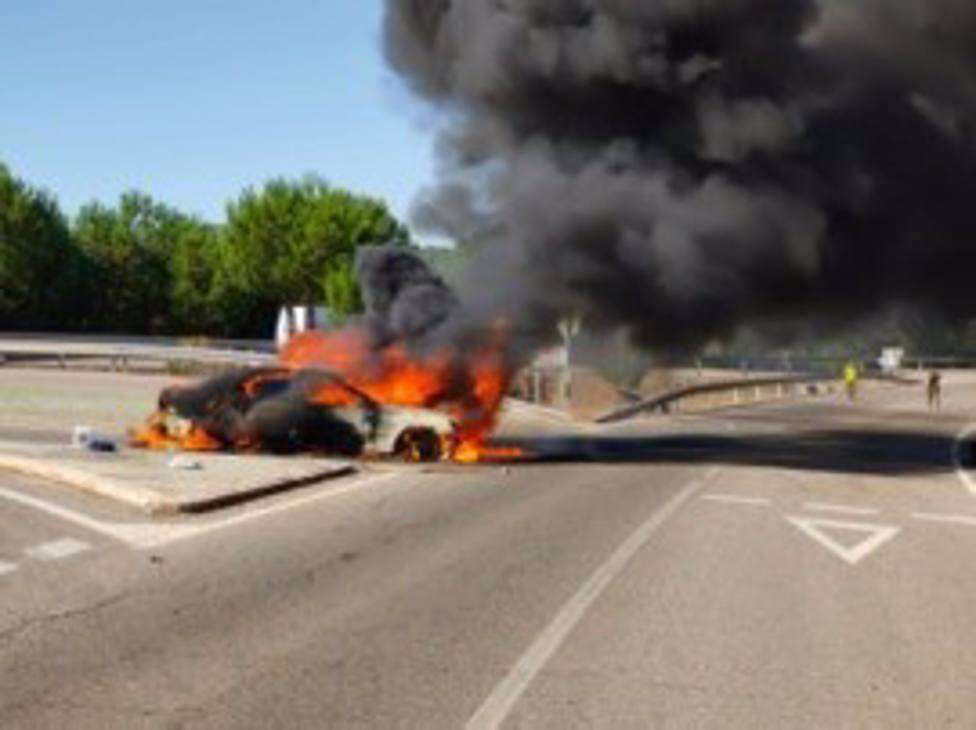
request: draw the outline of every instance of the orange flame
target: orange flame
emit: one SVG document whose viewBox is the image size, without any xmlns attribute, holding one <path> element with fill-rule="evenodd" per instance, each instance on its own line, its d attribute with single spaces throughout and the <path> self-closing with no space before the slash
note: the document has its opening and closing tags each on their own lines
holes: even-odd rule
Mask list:
<svg viewBox="0 0 976 730">
<path fill-rule="evenodd" d="M 402 344 L 394 344 L 378 351 L 370 348 L 364 332 L 353 329 L 332 333 L 306 332 L 298 334 L 283 348 L 279 359 L 283 365 L 295 368 L 324 367 L 337 372 L 351 385 L 381 404 L 444 409 L 452 415 L 457 428 L 453 437 L 452 459 L 465 463 L 471 463 L 487 459 L 515 458 L 522 454 L 518 449 L 494 449 L 486 445 L 487 438 L 495 426 L 499 409 L 510 384 L 512 373 L 505 365 L 501 347 L 502 334 L 500 327 L 492 343 L 463 356 L 445 349 L 426 356 L 412 356 Z M 350 394 L 340 388 L 326 385 L 311 395 L 312 401 L 325 405 L 344 405 Z"/>
<path fill-rule="evenodd" d="M 219 451 L 224 445 L 198 425 L 192 424 L 184 431 L 170 429 L 166 422 L 166 415 L 159 413 L 152 415 L 148 422 L 133 433 L 130 440 L 131 446 L 155 450 L 164 450 L 177 449 L 185 451 L 204 452 Z"/>
<path fill-rule="evenodd" d="M 486 442 L 495 426 L 498 412 L 513 376 L 503 357 L 503 331 L 499 327 L 488 344 L 464 354 L 447 349 L 423 356 L 413 355 L 399 342 L 378 350 L 371 347 L 366 331 L 351 329 L 328 333 L 312 331 L 298 334 L 289 341 L 279 355 L 280 371 L 263 372 L 240 385 L 245 395 L 254 398 L 269 381 L 289 378 L 297 371 L 311 368 L 324 369 L 335 373 L 354 389 L 383 405 L 442 409 L 451 415 L 456 431 L 445 439 L 446 451 L 456 461 L 467 464 L 484 460 L 517 458 L 522 455 L 521 450 L 490 447 Z M 190 451 L 216 451 L 228 446 L 195 423 L 172 428 L 165 413 L 156 413 L 131 437 L 133 446 L 154 449 L 178 448 Z M 340 407 L 356 404 L 356 393 L 341 384 L 325 379 L 307 397 L 317 405 Z M 253 448 L 255 444 L 238 443 L 231 445 L 239 450 Z"/>
</svg>

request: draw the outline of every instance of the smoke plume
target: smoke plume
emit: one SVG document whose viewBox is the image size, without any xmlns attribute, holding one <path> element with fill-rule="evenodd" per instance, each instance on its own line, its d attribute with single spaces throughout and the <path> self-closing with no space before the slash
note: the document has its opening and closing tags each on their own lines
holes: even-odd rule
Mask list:
<svg viewBox="0 0 976 730">
<path fill-rule="evenodd" d="M 366 307 L 366 321 L 375 347 L 384 347 L 394 342 L 401 342 L 413 348 L 423 347 L 435 331 L 447 324 L 457 311 L 458 302 L 453 292 L 421 259 L 411 252 L 394 246 L 362 247 L 357 253 L 356 272 Z"/>
<path fill-rule="evenodd" d="M 788 322 L 839 324 L 894 303 L 925 308 L 956 320 L 976 315 L 972 278 L 976 262 L 976 2 L 964 0 L 387 0 L 383 42 L 389 62 L 416 94 L 442 109 L 447 126 L 438 143 L 443 173 L 441 184 L 421 197 L 417 220 L 463 241 L 482 244 L 463 298 L 466 310 L 508 318 L 519 332 L 547 336 L 560 316 L 578 313 L 592 326 L 625 329 L 637 343 L 651 346 L 692 345 L 734 333 L 741 325 L 783 327 Z M 438 307 L 441 295 L 431 291 L 422 296 L 424 306 Z M 393 315 L 397 327 L 413 328 L 410 316 Z"/>
</svg>

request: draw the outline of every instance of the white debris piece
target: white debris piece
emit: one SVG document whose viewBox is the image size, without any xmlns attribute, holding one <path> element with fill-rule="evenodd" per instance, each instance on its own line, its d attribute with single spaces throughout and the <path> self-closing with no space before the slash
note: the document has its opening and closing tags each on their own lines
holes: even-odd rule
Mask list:
<svg viewBox="0 0 976 730">
<path fill-rule="evenodd" d="M 74 448 L 87 448 L 91 440 L 93 433 L 91 427 L 82 425 L 76 425 L 73 430 L 71 443 Z"/>
<path fill-rule="evenodd" d="M 202 463 L 198 460 L 186 455 L 176 455 L 169 460 L 168 466 L 173 469 L 192 471 L 197 470 L 201 470 L 203 467 Z"/>
<path fill-rule="evenodd" d="M 71 445 L 75 448 L 98 452 L 114 452 L 118 451 L 116 442 L 112 439 L 108 437 L 97 433 L 90 426 L 82 425 L 76 425 L 72 431 Z"/>
</svg>

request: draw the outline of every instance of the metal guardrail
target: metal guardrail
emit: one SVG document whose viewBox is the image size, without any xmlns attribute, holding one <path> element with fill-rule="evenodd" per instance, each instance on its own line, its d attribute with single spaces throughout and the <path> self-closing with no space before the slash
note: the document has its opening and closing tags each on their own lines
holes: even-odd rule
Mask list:
<svg viewBox="0 0 976 730">
<path fill-rule="evenodd" d="M 829 374 L 809 374 L 794 376 L 729 380 L 685 387 L 655 396 L 632 405 L 617 409 L 597 419 L 597 423 L 613 423 L 647 413 L 658 411 L 669 412 L 671 404 L 690 397 L 707 394 L 730 391 L 734 394 L 738 391 L 752 389 L 754 394 L 759 389 L 769 386 L 812 385 L 836 380 L 836 376 Z"/>
<path fill-rule="evenodd" d="M 272 338 L 262 339 L 228 339 L 205 337 L 189 337 L 130 335 L 19 332 L 0 332 L 0 342 L 33 343 L 52 343 L 82 345 L 86 344 L 99 345 L 143 346 L 154 347 L 200 347 L 221 350 L 240 350 L 272 353 L 277 349 Z"/>
<path fill-rule="evenodd" d="M 698 357 L 690 356 L 667 362 L 669 366 L 694 368 L 719 369 L 739 372 L 743 378 L 751 372 L 766 371 L 790 372 L 796 374 L 827 371 L 839 373 L 852 358 L 867 370 L 880 370 L 880 365 L 877 358 L 863 355 L 853 355 L 812 356 L 796 354 L 767 355 L 746 353 L 732 356 L 705 355 Z M 905 355 L 900 364 L 899 370 L 950 369 L 976 369 L 976 353 L 945 355 L 912 352 Z"/>
<path fill-rule="evenodd" d="M 911 356 L 905 358 L 902 363 L 902 370 L 912 370 L 921 371 L 929 369 L 951 369 L 968 370 L 976 368 L 976 356 L 932 356 L 928 357 L 924 356 Z"/>
<path fill-rule="evenodd" d="M 127 370 L 133 362 L 154 362 L 214 365 L 234 365 L 265 364 L 274 361 L 274 352 L 220 347 L 197 347 L 178 344 L 174 339 L 171 344 L 148 344 L 138 341 L 124 341 L 120 339 L 105 341 L 83 338 L 57 339 L 41 337 L 0 338 L 0 363 L 54 362 L 66 369 L 70 361 L 108 360 L 111 370 Z"/>
</svg>

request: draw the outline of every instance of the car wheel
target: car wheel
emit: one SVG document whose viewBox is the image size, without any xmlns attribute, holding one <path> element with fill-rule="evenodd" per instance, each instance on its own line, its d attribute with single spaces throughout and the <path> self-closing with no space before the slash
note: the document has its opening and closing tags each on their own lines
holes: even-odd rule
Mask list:
<svg viewBox="0 0 976 730">
<path fill-rule="evenodd" d="M 442 456 L 442 448 L 440 436 L 433 429 L 424 427 L 411 427 L 403 430 L 397 437 L 394 444 L 394 455 L 399 457 L 409 462 L 428 462 L 439 461 Z"/>
</svg>

